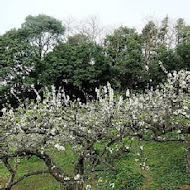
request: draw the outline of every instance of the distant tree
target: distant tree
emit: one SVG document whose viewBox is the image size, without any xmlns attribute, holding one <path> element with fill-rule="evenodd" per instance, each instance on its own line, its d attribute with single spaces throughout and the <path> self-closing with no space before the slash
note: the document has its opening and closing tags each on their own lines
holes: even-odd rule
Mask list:
<svg viewBox="0 0 190 190">
<path fill-rule="evenodd" d="M 143 47 L 143 56 L 145 64 L 147 76 L 146 77 L 147 82 L 149 83 L 149 87 L 152 86 L 156 86 L 160 83 L 164 82 L 167 76 L 167 73 L 173 70 L 177 69 L 178 60 L 178 56 L 176 55 L 174 50 L 172 47 L 173 43 L 172 41 L 173 37 L 171 33 L 172 28 L 170 28 L 169 23 L 169 18 L 167 15 L 161 22 L 161 26 L 157 26 L 153 21 L 149 21 L 145 26 L 142 31 Z"/>
<path fill-rule="evenodd" d="M 161 21 L 161 25 L 158 30 L 158 45 L 165 45 L 167 48 L 171 46 L 170 37 L 171 39 L 169 32 L 170 28 L 169 23 L 169 17 L 167 16 Z"/>
<path fill-rule="evenodd" d="M 61 23 L 61 22 L 52 17 L 44 15 L 40 15 L 36 16 L 30 16 L 26 17 L 25 23 L 23 23 L 21 28 L 17 29 L 13 29 L 7 32 L 0 37 L 0 51 L 1 55 L 0 60 L 0 76 L 2 85 L 0 89 L 0 94 L 3 98 L 9 92 L 11 88 L 16 89 L 18 96 L 22 96 L 24 98 L 30 95 L 26 92 L 31 89 L 30 88 L 31 83 L 36 86 L 36 87 L 40 85 L 39 82 L 40 74 L 42 70 L 42 61 L 47 53 L 59 42 L 64 33 L 64 28 Z"/>
<path fill-rule="evenodd" d="M 53 52 L 50 52 L 44 60 L 43 65 L 44 63 L 44 69 L 41 76 L 42 83 L 45 85 L 50 85 L 54 84 L 57 87 L 68 87 L 68 91 L 76 90 L 79 95 L 79 92 L 83 94 L 94 94 L 95 87 L 106 84 L 110 79 L 110 67 L 101 47 L 95 43 L 89 42 L 80 43 L 81 36 L 76 36 L 69 39 L 68 43 L 61 44 L 55 48 Z M 73 92 L 69 94 L 73 94 Z"/>
<path fill-rule="evenodd" d="M 183 69 L 185 69 L 190 70 L 190 41 L 188 42 L 184 42 L 178 45 L 176 49 L 176 53 L 179 59 L 178 68 L 178 70 Z"/>
<path fill-rule="evenodd" d="M 63 19 L 63 24 L 65 27 L 65 33 L 64 37 L 65 41 L 67 41 L 69 37 L 75 35 L 76 33 L 76 29 L 77 21 L 74 17 L 70 16 Z"/>
<path fill-rule="evenodd" d="M 23 32 L 23 34 L 27 39 L 30 43 L 31 45 L 36 47 L 36 54 L 42 59 L 46 54 L 49 51 L 54 47 L 64 34 L 65 28 L 60 21 L 52 17 L 46 15 L 40 14 L 42 15 L 34 16 L 27 16 L 24 23 L 23 23 L 21 28 Z"/>
<path fill-rule="evenodd" d="M 153 21 L 149 21 L 148 24 L 146 24 L 142 31 L 143 46 L 144 58 L 145 62 L 148 68 L 150 63 L 150 62 L 154 57 L 156 53 L 157 40 L 158 40 L 157 36 L 158 34 L 158 29 L 157 27 Z"/>
<path fill-rule="evenodd" d="M 35 67 L 36 56 L 34 48 L 29 44 L 25 38 L 23 38 L 22 33 L 20 29 L 17 30 L 15 29 L 12 30 L 7 32 L 2 36 L 0 38 L 0 52 L 1 56 L 0 63 L 0 76 L 3 83 L 4 89 L 10 88 L 12 87 L 18 90 L 22 88 L 23 84 L 30 78 L 28 78 Z M 3 91 L 1 91 L 1 96 L 3 93 Z"/>
<path fill-rule="evenodd" d="M 186 25 L 183 30 L 183 42 L 190 42 L 190 25 Z"/>
<path fill-rule="evenodd" d="M 1 71 L 1 75 L 4 81 L 5 79 L 7 84 L 9 83 L 9 79 L 13 80 L 17 80 L 15 76 L 22 78 L 30 73 L 35 71 L 36 73 L 40 72 L 40 61 L 50 49 L 54 47 L 60 38 L 63 34 L 64 28 L 61 23 L 61 22 L 51 17 L 44 15 L 40 15 L 35 17 L 31 16 L 26 17 L 26 21 L 22 25 L 22 26 L 19 30 L 14 29 L 1 36 L 0 41 L 0 47 L 1 55 L 0 66 L 2 67 Z"/>
<path fill-rule="evenodd" d="M 111 33 L 112 31 L 113 33 L 113 27 L 109 26 L 102 26 L 101 22 L 98 16 L 94 15 L 95 16 L 91 15 L 93 16 L 89 16 L 80 20 L 76 18 L 72 17 L 68 17 L 63 20 L 63 23 L 66 29 L 65 30 L 65 34 L 64 38 L 66 42 L 70 37 L 79 35 L 88 37 L 88 40 L 92 42 L 95 42 L 101 45 L 103 45 L 104 39 L 106 35 Z"/>
<path fill-rule="evenodd" d="M 165 45 L 161 45 L 157 50 L 157 54 L 155 55 L 154 59 L 151 60 L 149 65 L 148 72 L 149 73 L 148 78 L 150 85 L 148 86 L 156 87 L 158 84 L 163 83 L 164 83 L 167 77 L 167 73 L 176 70 L 180 70 L 180 61 L 179 57 L 173 49 L 168 49 Z"/>
<path fill-rule="evenodd" d="M 79 45 L 90 42 L 89 38 L 88 37 L 88 36 L 81 34 L 78 34 L 68 37 L 67 43 L 74 46 L 77 45 Z"/>
<path fill-rule="evenodd" d="M 115 87 L 119 88 L 120 90 L 124 90 L 128 88 L 135 88 L 139 86 L 143 79 L 144 67 L 142 59 L 142 40 L 140 35 L 133 29 L 126 27 L 121 27 L 116 30 L 115 30 L 113 34 L 109 35 L 105 38 L 105 45 L 104 43 L 105 52 L 110 61 L 110 64 L 112 68 L 112 72 L 113 82 L 115 83 Z"/>
<path fill-rule="evenodd" d="M 93 42 L 101 42 L 103 36 L 102 35 L 103 31 L 103 27 L 100 24 L 100 19 L 96 16 L 91 16 L 89 17 L 84 19 L 79 22 L 79 24 L 76 29 L 77 29 L 79 34 L 88 36 L 89 40 Z"/>
<path fill-rule="evenodd" d="M 183 31 L 185 26 L 185 22 L 184 19 L 180 18 L 177 20 L 177 22 L 175 26 L 176 38 L 176 45 L 178 45 L 183 42 Z"/>
</svg>

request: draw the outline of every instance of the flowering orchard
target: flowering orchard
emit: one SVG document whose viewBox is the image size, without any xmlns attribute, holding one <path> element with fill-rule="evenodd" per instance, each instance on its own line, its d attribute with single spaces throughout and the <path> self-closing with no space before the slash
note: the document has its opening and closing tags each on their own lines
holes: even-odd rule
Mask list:
<svg viewBox="0 0 190 190">
<path fill-rule="evenodd" d="M 130 138 L 136 138 L 142 140 L 169 141 L 186 141 L 187 149 L 187 171 L 190 172 L 190 140 L 189 136 L 190 114 L 190 72 L 181 70 L 183 71 L 169 73 L 167 82 L 158 86 L 154 89 L 147 90 L 142 93 L 132 93 L 128 89 L 124 97 L 115 94 L 109 83 L 100 89 L 96 89 L 97 99 L 86 103 L 81 103 L 79 99 L 72 101 L 65 94 L 63 90 L 56 91 L 54 87 L 50 90 L 45 89 L 43 99 L 33 87 L 33 90 L 36 94 L 36 100 L 31 100 L 27 99 L 23 102 L 21 102 L 18 108 L 14 109 L 7 104 L 2 110 L 3 115 L 0 119 L 0 159 L 10 174 L 6 186 L 0 189 L 8 190 L 21 181 L 29 176 L 47 173 L 51 175 L 67 189 L 79 190 L 83 188 L 90 189 L 92 186 L 87 184 L 92 175 L 99 171 L 111 170 L 117 173 L 117 169 L 114 166 L 114 155 L 130 152 Z M 49 150 L 54 148 L 63 153 L 63 158 L 65 155 L 65 147 L 66 145 L 71 147 L 74 152 L 78 155 L 77 161 L 74 165 L 75 171 L 72 176 L 56 165 Z M 42 160 L 48 169 L 28 173 L 16 179 L 17 168 L 21 158 L 35 156 Z M 99 142 L 101 145 L 101 150 L 97 150 L 96 146 Z M 173 132 L 173 136 L 168 138 L 167 133 Z M 147 170 L 146 162 L 140 165 Z M 111 184 L 111 188 L 115 188 L 115 184 Z M 143 146 L 140 146 L 140 151 L 143 151 Z M 9 163 L 14 161 L 14 165 Z"/>
</svg>

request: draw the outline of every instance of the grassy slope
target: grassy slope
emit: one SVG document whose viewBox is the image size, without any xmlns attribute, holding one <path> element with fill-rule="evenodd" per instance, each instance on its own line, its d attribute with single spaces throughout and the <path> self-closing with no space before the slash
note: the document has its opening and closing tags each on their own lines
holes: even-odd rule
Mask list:
<svg viewBox="0 0 190 190">
<path fill-rule="evenodd" d="M 115 189 L 122 190 L 131 190 L 135 189 L 142 190 L 175 190 L 179 189 L 183 185 L 190 185 L 190 176 L 185 171 L 185 153 L 184 144 L 176 142 L 164 143 L 146 142 L 146 145 L 144 142 L 144 149 L 142 157 L 137 156 L 138 148 L 137 144 L 133 146 L 134 151 L 127 155 L 124 154 L 117 160 L 115 164 L 119 171 L 120 172 L 116 175 L 109 172 L 105 174 L 99 174 L 103 178 L 103 183 L 98 187 L 92 189 L 113 189 L 106 184 L 106 180 L 116 183 Z M 42 176 L 34 176 L 27 179 L 21 182 L 12 189 L 16 190 L 60 190 L 60 185 L 49 175 L 44 175 Z M 76 160 L 76 156 L 68 149 L 66 155 L 55 152 L 54 155 L 57 164 L 63 167 L 67 172 L 72 173 L 73 171 L 73 164 Z M 41 169 L 46 167 L 37 158 L 33 157 L 33 158 L 29 160 L 23 159 L 19 165 L 19 170 L 18 175 L 21 175 L 28 171 L 35 170 L 36 168 Z M 0 184 L 6 179 L 7 173 L 4 167 L 0 163 Z M 145 161 L 150 167 L 150 171 L 142 170 L 139 166 L 140 163 Z M 135 162 L 135 158 L 139 158 L 139 161 Z"/>
</svg>

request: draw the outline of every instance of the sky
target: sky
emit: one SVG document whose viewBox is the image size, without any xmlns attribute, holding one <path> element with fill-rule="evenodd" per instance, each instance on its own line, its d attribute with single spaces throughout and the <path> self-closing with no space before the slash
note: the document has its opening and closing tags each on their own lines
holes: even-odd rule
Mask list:
<svg viewBox="0 0 190 190">
<path fill-rule="evenodd" d="M 173 19 L 184 18 L 188 25 L 190 22 L 190 0 L 0 0 L 0 35 L 13 28 L 19 28 L 24 21 L 27 15 L 31 15 L 35 16 L 39 14 L 44 14 L 55 17 L 60 20 L 64 20 L 65 18 L 72 17 L 79 19 L 87 18 L 89 16 L 98 16 L 103 25 L 123 25 L 139 29 L 143 27 L 146 22 L 152 18 L 155 19 L 160 20 L 167 15 Z"/>
</svg>

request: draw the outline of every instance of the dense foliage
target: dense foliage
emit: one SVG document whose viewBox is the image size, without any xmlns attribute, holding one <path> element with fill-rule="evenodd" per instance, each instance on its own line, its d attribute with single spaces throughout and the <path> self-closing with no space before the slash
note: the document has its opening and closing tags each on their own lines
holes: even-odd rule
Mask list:
<svg viewBox="0 0 190 190">
<path fill-rule="evenodd" d="M 37 16 L 28 16 L 25 21 L 19 29 L 13 29 L 7 32 L 0 37 L 0 51 L 1 55 L 0 60 L 0 74 L 1 80 L 0 95 L 4 100 L 6 95 L 10 95 L 10 90 L 12 87 L 17 89 L 17 95 L 22 94 L 23 98 L 34 96 L 30 92 L 30 85 L 33 84 L 38 90 L 46 86 L 54 85 L 58 89 L 59 87 L 64 88 L 69 95 L 74 94 L 84 100 L 89 95 L 95 97 L 94 89 L 109 82 L 111 83 L 113 88 L 119 91 L 124 91 L 128 88 L 138 90 L 143 90 L 148 87 L 152 86 L 154 87 L 160 83 L 165 81 L 167 73 L 165 71 L 171 72 L 174 70 L 189 69 L 188 63 L 189 61 L 188 53 L 189 49 L 189 26 L 185 24 L 184 19 L 178 19 L 173 27 L 170 23 L 170 19 L 167 17 L 163 19 L 160 25 L 156 25 L 154 21 L 148 22 L 142 30 L 142 33 L 138 33 L 135 29 L 123 26 L 116 29 L 111 33 L 102 35 L 96 20 L 90 19 L 94 28 L 89 28 L 88 21 L 86 24 L 87 32 L 85 29 L 85 22 L 82 30 L 69 28 L 65 28 L 61 22 L 52 17 L 44 15 Z M 94 35 L 98 36 L 103 38 L 97 42 L 94 37 Z M 76 32 L 68 34 L 68 29 Z M 65 37 L 64 34 L 65 29 L 67 33 Z"/>
</svg>

